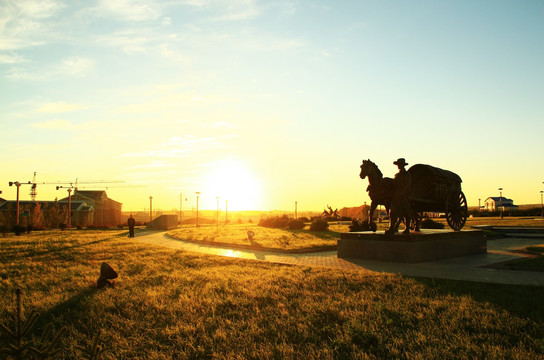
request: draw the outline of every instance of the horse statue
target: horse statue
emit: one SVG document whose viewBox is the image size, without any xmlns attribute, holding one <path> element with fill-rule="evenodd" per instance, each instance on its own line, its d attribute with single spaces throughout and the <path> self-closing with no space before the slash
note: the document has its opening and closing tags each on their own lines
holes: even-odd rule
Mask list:
<svg viewBox="0 0 544 360">
<path fill-rule="evenodd" d="M 369 184 L 366 190 L 368 193 L 371 200 L 371 204 L 368 217 L 369 227 L 374 233 L 377 229 L 377 225 L 373 221 L 373 214 L 378 205 L 384 205 L 388 214 L 389 212 L 392 198 L 395 186 L 394 178 L 383 177 L 383 175 L 376 164 L 369 160 L 363 160 L 361 167 L 360 178 L 363 179 L 368 178 Z M 409 233 L 409 227 L 412 220 L 411 214 L 404 214 L 398 218 L 396 214 L 390 214 L 395 217 L 394 219 L 390 217 L 390 226 L 386 233 L 388 234 L 392 234 L 396 232 L 401 221 L 404 220 L 406 227 L 405 233 Z"/>
</svg>

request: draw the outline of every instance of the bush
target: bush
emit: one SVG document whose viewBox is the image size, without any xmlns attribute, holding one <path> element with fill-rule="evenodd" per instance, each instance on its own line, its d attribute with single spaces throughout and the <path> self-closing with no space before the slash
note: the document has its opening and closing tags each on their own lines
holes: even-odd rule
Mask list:
<svg viewBox="0 0 544 360">
<path fill-rule="evenodd" d="M 437 222 L 429 218 L 427 218 L 422 221 L 420 226 L 421 228 L 430 229 L 443 229 L 445 228 L 444 224 Z"/>
<path fill-rule="evenodd" d="M 12 231 L 14 232 L 16 236 L 19 236 L 26 231 L 26 227 L 21 225 L 15 225 L 12 227 Z"/>
<path fill-rule="evenodd" d="M 282 216 L 278 216 L 267 218 L 262 219 L 260 220 L 258 225 L 263 227 L 274 228 L 286 228 L 288 224 L 289 220 L 289 219 L 286 214 Z"/>
<path fill-rule="evenodd" d="M 373 230 L 370 227 L 369 223 L 366 221 L 362 221 L 352 220 L 352 224 L 349 227 L 349 232 L 369 231 Z"/>
<path fill-rule="evenodd" d="M 305 227 L 305 223 L 303 219 L 290 219 L 287 224 L 287 228 L 293 230 L 298 229 L 302 229 Z"/>
<path fill-rule="evenodd" d="M 328 222 L 324 219 L 320 218 L 316 218 L 311 224 L 310 229 L 310 231 L 323 231 L 328 230 L 329 224 L 328 226 Z"/>
</svg>

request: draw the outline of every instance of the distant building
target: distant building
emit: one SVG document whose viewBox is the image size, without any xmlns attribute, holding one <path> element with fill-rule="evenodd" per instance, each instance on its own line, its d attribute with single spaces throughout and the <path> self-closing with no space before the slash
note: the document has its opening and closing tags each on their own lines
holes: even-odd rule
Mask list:
<svg viewBox="0 0 544 360">
<path fill-rule="evenodd" d="M 93 221 L 89 224 L 99 226 L 115 226 L 125 222 L 121 216 L 122 203 L 116 201 L 111 199 L 107 196 L 106 191 L 100 190 L 92 190 L 88 191 L 80 190 L 75 190 L 74 194 L 71 197 L 72 202 L 77 201 L 82 201 L 93 207 L 94 211 Z M 60 201 L 67 201 L 69 197 L 66 197 Z"/>
<path fill-rule="evenodd" d="M 89 225 L 102 226 L 115 226 L 125 222 L 121 217 L 121 212 L 122 204 L 109 198 L 105 191 L 80 191 L 76 190 L 70 200 L 71 209 L 70 214 L 70 222 L 72 226 L 80 226 L 85 227 Z M 69 198 L 66 197 L 57 201 L 19 201 L 19 224 L 25 226 L 30 225 L 37 226 L 56 227 L 60 223 L 67 224 Z M 16 211 L 17 205 L 16 201 L 12 200 L 6 201 L 0 197 L 0 225 L 16 225 Z"/>
<path fill-rule="evenodd" d="M 484 210 L 487 211 L 494 211 L 498 210 L 502 207 L 505 209 L 514 209 L 519 207 L 515 205 L 514 206 L 512 198 L 510 199 L 503 197 L 489 197 L 485 200 L 484 205 Z"/>
<path fill-rule="evenodd" d="M 58 226 L 59 223 L 67 223 L 68 201 L 32 201 L 24 200 L 19 202 L 19 224 L 23 226 L 31 225 L 40 227 L 45 226 Z M 83 201 L 71 201 L 71 226 L 86 226 L 93 223 L 94 208 Z M 0 198 L 0 222 L 4 225 L 16 225 L 17 202 L 13 200 L 7 201 Z"/>
</svg>

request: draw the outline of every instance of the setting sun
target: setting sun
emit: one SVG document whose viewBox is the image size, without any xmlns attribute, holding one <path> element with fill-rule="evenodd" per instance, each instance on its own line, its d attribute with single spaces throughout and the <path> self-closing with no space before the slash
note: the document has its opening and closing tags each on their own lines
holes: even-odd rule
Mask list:
<svg viewBox="0 0 544 360">
<path fill-rule="evenodd" d="M 228 201 L 229 210 L 243 210 L 260 209 L 262 199 L 261 188 L 261 182 L 252 170 L 245 162 L 238 160 L 227 159 L 214 163 L 207 173 L 204 182 L 203 194 L 210 196 L 214 196 L 214 198 L 209 198 L 206 205 L 217 197 L 221 198 L 221 202 Z"/>
</svg>

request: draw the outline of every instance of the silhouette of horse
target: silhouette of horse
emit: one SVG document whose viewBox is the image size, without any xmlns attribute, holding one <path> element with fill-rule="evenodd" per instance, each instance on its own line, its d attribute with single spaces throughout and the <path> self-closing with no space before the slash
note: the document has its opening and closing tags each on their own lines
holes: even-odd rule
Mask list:
<svg viewBox="0 0 544 360">
<path fill-rule="evenodd" d="M 363 160 L 361 167 L 360 178 L 363 179 L 368 178 L 369 184 L 366 190 L 368 192 L 371 202 L 368 220 L 370 229 L 375 232 L 377 228 L 376 224 L 372 220 L 374 212 L 378 205 L 383 205 L 386 207 L 386 211 L 389 212 L 389 208 L 391 203 L 391 197 L 393 193 L 394 185 L 394 181 L 392 178 L 384 177 L 376 164 L 369 160 Z"/>
<path fill-rule="evenodd" d="M 361 167 L 360 177 L 361 179 L 368 178 L 369 184 L 367 191 L 371 199 L 371 203 L 368 220 L 370 229 L 374 232 L 377 230 L 377 226 L 372 220 L 374 212 L 378 205 L 384 205 L 387 211 L 390 215 L 390 224 L 389 228 L 386 232 L 386 234 L 394 234 L 403 220 L 406 226 L 405 234 L 409 234 L 409 229 L 411 224 L 415 225 L 415 230 L 419 232 L 419 226 L 416 214 L 399 214 L 401 215 L 388 212 L 390 211 L 391 200 L 394 190 L 394 179 L 383 176 L 376 164 L 369 160 L 363 160 Z"/>
</svg>

